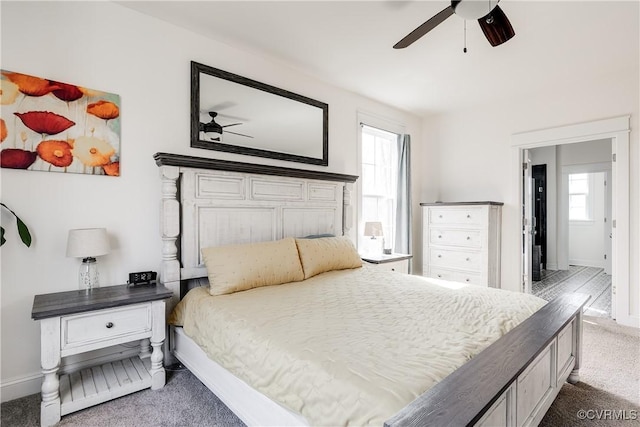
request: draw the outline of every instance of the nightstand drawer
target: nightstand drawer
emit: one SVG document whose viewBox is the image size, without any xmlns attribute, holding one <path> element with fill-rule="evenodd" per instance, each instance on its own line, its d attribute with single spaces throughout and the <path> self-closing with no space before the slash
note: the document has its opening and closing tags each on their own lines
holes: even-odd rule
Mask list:
<svg viewBox="0 0 640 427">
<path fill-rule="evenodd" d="M 375 264 L 376 268 L 381 270 L 388 271 L 392 271 L 399 272 L 407 274 L 409 269 L 409 260 L 401 260 L 399 261 L 387 262 L 383 263 Z"/>
<path fill-rule="evenodd" d="M 63 316 L 61 320 L 62 340 L 61 345 L 63 349 L 77 347 L 118 338 L 143 334 L 151 331 L 151 304 L 142 304 L 98 311 L 69 316 Z"/>
</svg>

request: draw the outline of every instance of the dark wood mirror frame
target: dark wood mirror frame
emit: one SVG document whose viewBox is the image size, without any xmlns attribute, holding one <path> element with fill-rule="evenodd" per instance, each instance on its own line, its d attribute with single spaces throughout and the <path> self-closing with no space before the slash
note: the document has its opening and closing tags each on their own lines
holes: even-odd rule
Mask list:
<svg viewBox="0 0 640 427">
<path fill-rule="evenodd" d="M 328 104 L 319 101 L 231 73 L 192 61 L 191 66 L 191 147 L 319 165 L 328 166 Z M 251 114 L 257 105 L 267 114 L 276 115 L 282 105 L 286 105 L 287 117 L 271 117 L 268 121 L 263 119 L 261 127 L 255 126 L 254 131 L 261 130 L 263 134 L 247 135 L 246 130 L 255 122 L 259 122 Z M 289 138 L 295 135 L 295 139 L 288 147 L 298 146 L 302 151 L 288 153 L 281 149 L 270 149 L 269 138 L 278 138 L 278 132 Z M 287 120 L 301 115 L 312 121 L 311 126 L 306 126 L 301 122 L 294 123 L 299 132 L 304 131 L 311 134 L 301 136 L 292 131 L 286 134 L 289 130 Z M 215 91 L 215 103 L 210 99 L 201 101 L 201 89 L 205 90 L 202 79 L 207 78 L 206 85 L 220 85 L 220 91 Z M 215 121 L 218 107 L 222 112 L 219 116 L 231 122 L 240 122 L 220 125 Z M 236 144 L 228 140 L 235 138 L 241 142 L 250 141 L 252 145 Z M 264 122 L 272 124 L 267 136 Z M 237 125 L 232 131 L 223 131 L 223 128 Z M 233 99 L 235 88 L 240 104 Z M 206 139 L 210 134 L 218 137 Z M 213 91 L 207 91 L 206 98 L 210 97 L 209 93 Z M 255 103 L 250 100 L 255 94 Z M 282 141 L 271 141 L 277 144 Z M 207 114 L 212 117 L 206 119 Z M 309 156 L 310 149 L 313 153 Z"/>
</svg>

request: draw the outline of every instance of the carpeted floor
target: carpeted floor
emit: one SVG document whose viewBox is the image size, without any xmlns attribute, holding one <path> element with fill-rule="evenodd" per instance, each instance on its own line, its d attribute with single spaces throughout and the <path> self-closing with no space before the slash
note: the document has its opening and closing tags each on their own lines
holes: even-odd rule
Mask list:
<svg viewBox="0 0 640 427">
<path fill-rule="evenodd" d="M 619 326 L 609 319 L 586 316 L 584 326 L 584 357 L 581 372 L 581 381 L 576 385 L 565 384 L 553 405 L 539 425 L 545 427 L 582 426 L 597 427 L 640 426 L 640 330 Z M 62 417 L 59 426 L 99 427 L 178 426 L 244 426 L 240 420 L 187 370 L 167 371 L 167 385 L 159 391 L 146 390 Z M 1 404 L 1 427 L 39 426 L 39 393 Z M 585 411 L 588 419 L 580 420 L 581 411 Z"/>
</svg>

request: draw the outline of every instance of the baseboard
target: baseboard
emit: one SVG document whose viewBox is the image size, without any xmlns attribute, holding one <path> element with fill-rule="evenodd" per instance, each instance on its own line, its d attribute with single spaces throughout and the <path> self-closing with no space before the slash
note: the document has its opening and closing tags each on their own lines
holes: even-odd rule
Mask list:
<svg viewBox="0 0 640 427">
<path fill-rule="evenodd" d="M 617 316 L 616 321 L 619 324 L 624 326 L 628 326 L 636 328 L 640 328 L 640 316 Z"/>
<path fill-rule="evenodd" d="M 546 266 L 546 270 L 550 271 L 551 270 L 556 271 L 554 270 L 558 270 L 558 265 L 554 263 L 555 264 L 547 263 Z"/>
<path fill-rule="evenodd" d="M 578 259 L 570 259 L 569 262 L 570 265 L 589 267 L 600 268 L 604 268 L 604 266 L 602 262 L 598 260 Z"/>
<path fill-rule="evenodd" d="M 1 402 L 5 402 L 30 395 L 40 392 L 42 381 L 42 374 L 38 372 L 26 376 L 13 378 L 0 383 L 0 398 Z"/>
</svg>

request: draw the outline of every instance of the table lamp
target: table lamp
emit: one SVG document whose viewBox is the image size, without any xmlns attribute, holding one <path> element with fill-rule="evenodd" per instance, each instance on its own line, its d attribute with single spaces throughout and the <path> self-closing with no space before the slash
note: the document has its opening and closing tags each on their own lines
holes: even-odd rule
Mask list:
<svg viewBox="0 0 640 427">
<path fill-rule="evenodd" d="M 382 223 L 374 221 L 375 222 L 365 222 L 364 236 L 371 237 L 370 241 L 367 244 L 369 250 L 382 253 L 384 242 L 378 242 L 377 237 L 383 236 L 383 230 Z"/>
<path fill-rule="evenodd" d="M 99 274 L 96 257 L 108 254 L 110 251 L 108 236 L 105 228 L 90 228 L 86 229 L 73 229 L 69 231 L 68 237 L 66 257 L 74 257 L 83 258 L 79 272 L 79 288 L 89 291 L 94 288 L 99 287 Z"/>
</svg>

